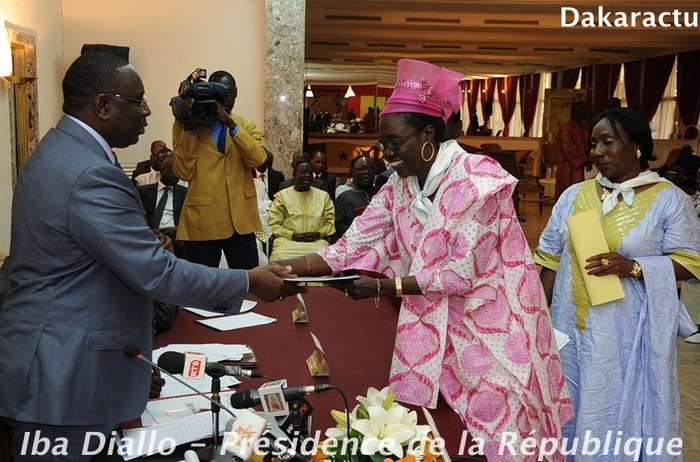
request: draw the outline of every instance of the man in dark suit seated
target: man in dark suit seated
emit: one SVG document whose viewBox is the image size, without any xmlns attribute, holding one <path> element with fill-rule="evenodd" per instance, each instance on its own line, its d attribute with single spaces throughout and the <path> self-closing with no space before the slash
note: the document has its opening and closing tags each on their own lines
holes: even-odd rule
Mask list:
<svg viewBox="0 0 700 462">
<path fill-rule="evenodd" d="M 321 189 L 325 190 L 330 196 L 333 201 L 335 200 L 336 177 L 327 171 L 327 154 L 322 150 L 318 149 L 313 152 L 311 156 L 311 163 L 314 175 L 314 180 L 322 181 L 323 185 Z"/>
<path fill-rule="evenodd" d="M 254 177 L 259 179 L 264 185 L 269 199 L 272 200 L 273 196 L 280 190 L 280 184 L 285 181 L 283 173 L 272 168 L 274 158 L 271 152 L 267 148 L 263 147 L 264 151 L 266 152 L 267 158 L 266 162 L 252 171 Z"/>
<path fill-rule="evenodd" d="M 187 194 L 187 188 L 178 184 L 179 179 L 173 171 L 174 157 L 168 156 L 161 162 L 160 179 L 157 183 L 137 187 L 146 215 L 146 220 L 150 228 L 158 230 L 173 240 L 175 253 L 179 258 L 184 258 L 184 247 L 181 242 L 175 241 L 177 227 L 185 198 Z"/>
<path fill-rule="evenodd" d="M 150 158 L 142 161 L 138 162 L 132 173 L 131 179 L 136 185 L 136 177 L 143 174 L 148 173 L 153 171 L 153 163 L 156 158 L 157 160 L 158 153 L 163 150 L 167 149 L 166 143 L 162 140 L 156 140 L 151 143 L 150 150 Z"/>
</svg>

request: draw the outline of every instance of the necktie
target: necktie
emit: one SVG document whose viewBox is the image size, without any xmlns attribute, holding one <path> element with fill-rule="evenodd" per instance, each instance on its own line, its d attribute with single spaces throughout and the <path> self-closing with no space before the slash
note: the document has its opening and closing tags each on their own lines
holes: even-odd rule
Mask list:
<svg viewBox="0 0 700 462">
<path fill-rule="evenodd" d="M 265 180 L 265 175 L 264 173 L 261 173 L 259 174 L 259 178 L 264 184 Z"/>
<path fill-rule="evenodd" d="M 151 226 L 153 228 L 159 228 L 160 224 L 166 205 L 168 199 L 169 191 L 172 189 L 169 187 L 165 187 L 163 190 L 163 194 L 156 207 Z"/>
<path fill-rule="evenodd" d="M 123 170 L 123 168 L 119 162 L 117 157 L 115 153 L 112 150 L 112 153 L 114 156 L 115 161 L 114 164 L 117 167 Z"/>
</svg>

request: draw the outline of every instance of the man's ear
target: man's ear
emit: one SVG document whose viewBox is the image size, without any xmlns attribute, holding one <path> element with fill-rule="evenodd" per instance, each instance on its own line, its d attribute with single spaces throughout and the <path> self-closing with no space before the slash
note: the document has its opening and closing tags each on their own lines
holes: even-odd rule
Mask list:
<svg viewBox="0 0 700 462">
<path fill-rule="evenodd" d="M 96 116 L 101 120 L 106 121 L 110 119 L 112 107 L 110 98 L 104 94 L 98 94 L 93 100 L 92 104 L 93 110 Z"/>
</svg>

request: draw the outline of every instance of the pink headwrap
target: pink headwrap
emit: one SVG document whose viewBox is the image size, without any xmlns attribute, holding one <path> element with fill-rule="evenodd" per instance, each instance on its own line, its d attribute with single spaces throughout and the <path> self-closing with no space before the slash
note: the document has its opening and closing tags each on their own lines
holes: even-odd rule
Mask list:
<svg viewBox="0 0 700 462">
<path fill-rule="evenodd" d="M 397 78 L 394 90 L 388 100 L 380 115 L 382 116 L 395 113 L 420 113 L 436 117 L 442 117 L 446 122 L 452 114 L 460 109 L 461 91 L 459 84 L 463 77 L 460 73 L 425 62 L 411 59 L 402 59 L 398 61 Z"/>
</svg>

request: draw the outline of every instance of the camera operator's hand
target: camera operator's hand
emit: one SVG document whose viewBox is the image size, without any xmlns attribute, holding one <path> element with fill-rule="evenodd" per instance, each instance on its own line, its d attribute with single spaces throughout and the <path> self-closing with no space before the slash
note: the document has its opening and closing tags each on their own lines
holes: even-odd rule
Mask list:
<svg viewBox="0 0 700 462">
<path fill-rule="evenodd" d="M 176 120 L 183 120 L 187 118 L 190 114 L 191 109 L 194 101 L 192 97 L 188 97 L 177 96 L 172 98 L 170 104 L 172 108 L 172 113 Z"/>
<path fill-rule="evenodd" d="M 237 125 L 234 120 L 230 116 L 230 115 L 226 110 L 221 103 L 217 101 L 216 103 L 217 107 L 217 119 L 222 122 L 227 126 L 229 130 L 233 130 Z"/>
</svg>

